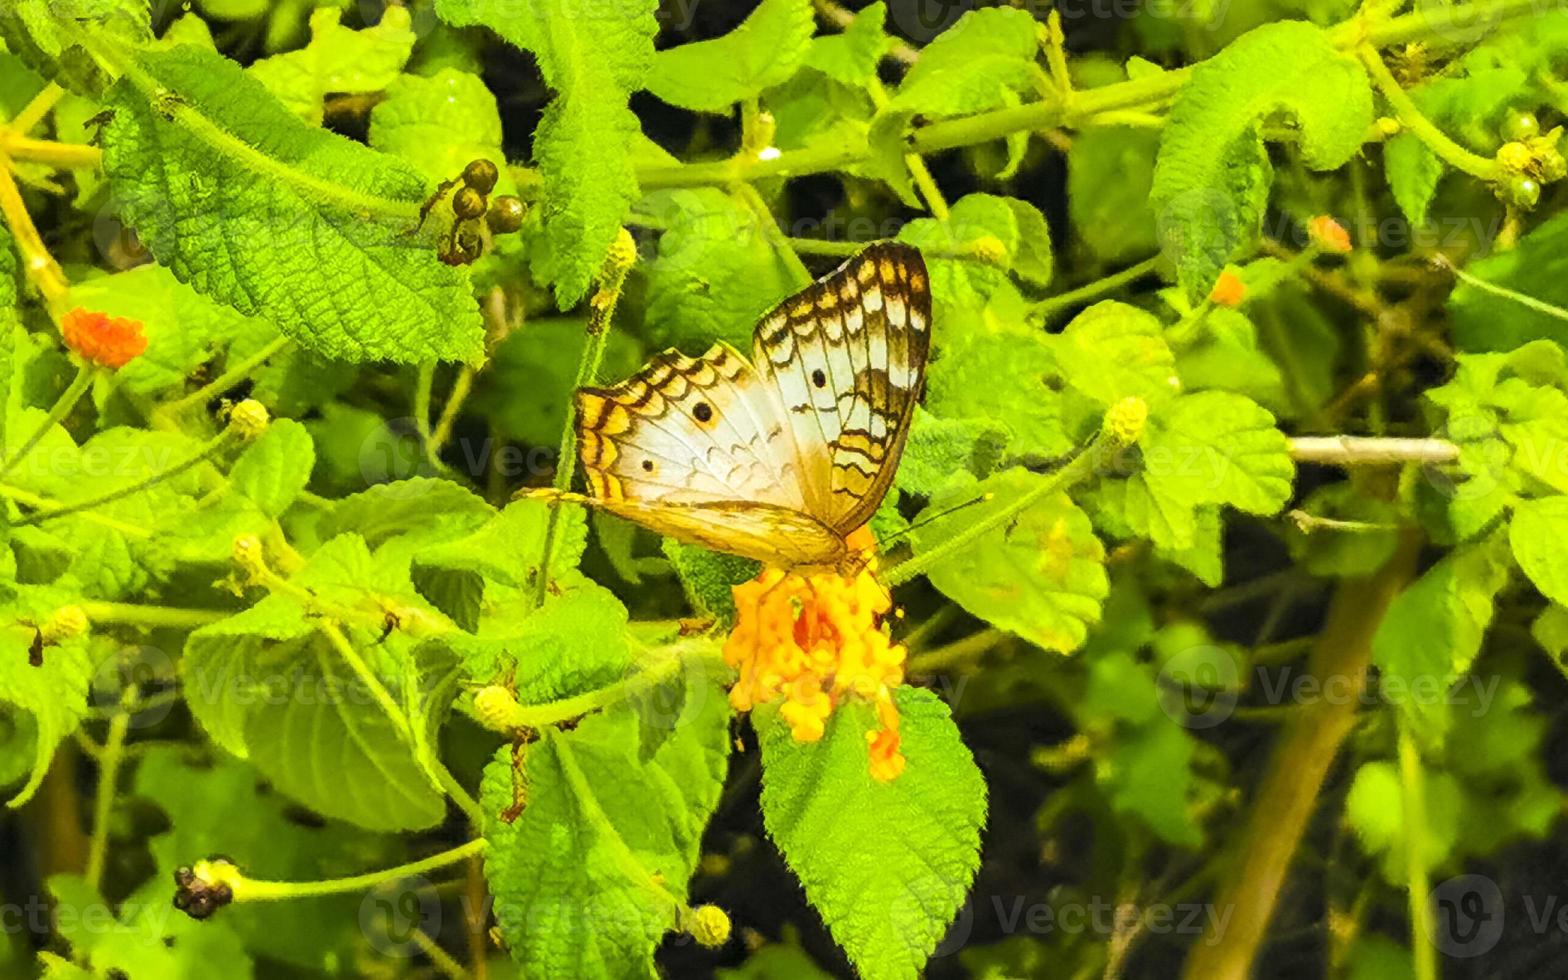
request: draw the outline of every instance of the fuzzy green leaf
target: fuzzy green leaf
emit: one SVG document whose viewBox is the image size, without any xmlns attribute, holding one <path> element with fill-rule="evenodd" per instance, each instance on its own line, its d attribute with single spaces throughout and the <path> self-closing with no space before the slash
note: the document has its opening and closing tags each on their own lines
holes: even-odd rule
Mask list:
<svg viewBox="0 0 1568 980">
<path fill-rule="evenodd" d="M 202 923 L 178 912 L 172 908 L 173 876 L 153 878 L 113 907 L 80 875 L 51 875 L 47 883 L 55 905 L 55 927 L 72 948 L 73 956 L 91 967 L 95 977 L 115 977 L 127 980 L 197 980 L 217 974 L 236 980 L 252 980 L 254 967 L 238 936 L 222 922 Z"/>
<path fill-rule="evenodd" d="M 795 742 L 787 725 L 771 707 L 754 712 L 763 754 L 762 810 L 765 826 L 833 935 L 866 980 L 892 980 L 917 977 L 967 895 L 979 862 L 980 833 L 987 811 L 987 786 L 951 719 L 948 707 L 929 691 L 900 686 L 895 693 L 905 770 L 889 782 L 871 776 L 866 735 L 876 723 L 872 708 L 854 700 L 836 708 L 823 738 L 815 743 Z"/>
<path fill-rule="evenodd" d="M 496 99 L 479 75 L 447 68 L 430 76 L 402 75 L 386 88 L 386 97 L 371 111 L 369 145 L 407 160 L 429 179 L 443 181 L 458 176 L 469 162 L 483 157 L 497 166 L 499 177 L 495 194 L 512 193 L 514 185 L 502 147 L 502 126 Z"/>
<path fill-rule="evenodd" d="M 1055 355 L 1061 371 L 1071 385 L 1098 403 L 1107 407 L 1129 396 L 1137 396 L 1153 407 L 1173 397 L 1180 388 L 1173 353 L 1165 340 L 1161 323 L 1150 313 L 1122 303 L 1107 300 L 1087 309 L 1066 326 L 1055 345 Z"/>
<path fill-rule="evenodd" d="M 1563 542 L 1568 539 L 1568 497 L 1554 496 L 1520 503 L 1515 507 L 1509 530 L 1512 551 L 1521 568 L 1541 593 L 1559 605 L 1568 604 L 1568 552 L 1564 551 Z"/>
<path fill-rule="evenodd" d="M 653 952 L 666 933 L 676 927 L 675 901 L 685 901 L 704 829 L 718 801 L 726 769 L 730 710 L 722 689 L 700 678 L 687 694 L 669 737 L 646 762 L 638 759 L 639 717 L 625 703 L 586 718 L 572 731 L 545 730 L 526 751 L 526 806 L 511 824 L 496 817 L 514 804 L 512 749 L 504 746 L 484 771 L 480 800 L 491 820 L 486 829 L 485 874 L 495 898 L 496 923 L 514 959 L 528 975 L 571 977 L 654 977 Z"/>
<path fill-rule="evenodd" d="M 1089 626 L 1099 621 L 1101 604 L 1108 592 L 1103 546 L 1095 535 L 1087 515 L 1063 493 L 1045 499 L 967 547 L 932 565 L 926 573 L 932 584 L 972 614 L 1047 649 L 1069 653 L 1084 644 Z M 916 556 L 941 548 L 945 542 L 1026 495 L 1048 478 L 1014 467 L 979 483 L 952 489 L 934 501 L 928 513 L 935 514 L 960 502 L 990 494 L 993 498 L 958 511 L 913 532 L 912 543 Z"/>
<path fill-rule="evenodd" d="M 1165 252 L 1177 266 L 1179 281 L 1193 303 L 1206 296 L 1224 266 L 1255 239 L 1273 178 L 1260 133 L 1264 118 L 1287 113 L 1299 128 L 1299 148 L 1304 164 L 1318 171 L 1338 168 L 1358 152 L 1373 117 L 1370 85 L 1361 65 L 1338 49 L 1324 31 L 1306 22 L 1288 21 L 1263 25 L 1238 38 L 1216 56 L 1198 65 L 1172 110 L 1161 144 L 1150 198 L 1158 217 Z"/>
<path fill-rule="evenodd" d="M 948 321 L 949 337 L 928 369 L 927 408 L 936 416 L 949 420 L 968 419 L 1005 425 L 1009 435 L 1006 458 L 1056 458 L 1069 453 L 1077 443 L 1067 429 L 1060 395 L 1047 387 L 1047 379 L 1057 377 L 1058 367 L 1052 343 L 1043 332 L 1020 325 L 1002 325 L 990 332 L 981 324 Z"/>
<path fill-rule="evenodd" d="M 737 103 L 757 97 L 763 90 L 788 80 L 806 59 L 815 25 L 811 0 L 763 0 L 738 27 L 721 37 L 683 44 L 656 53 L 646 83 L 648 90 L 671 105 L 696 111 L 725 114 Z"/>
<path fill-rule="evenodd" d="M 1003 424 L 983 419 L 940 419 L 918 408 L 895 477 L 897 487 L 907 492 L 929 497 L 935 494 L 961 472 L 983 480 L 994 470 L 1007 446 L 1008 430 Z"/>
<path fill-rule="evenodd" d="M 269 517 L 277 518 L 293 503 L 308 482 L 315 460 L 314 444 L 303 425 L 291 419 L 281 419 L 273 422 L 264 433 L 241 454 L 231 469 L 229 477 L 235 491 L 247 498 Z"/>
<path fill-rule="evenodd" d="M 47 771 L 58 744 L 75 730 L 86 715 L 89 677 L 92 669 L 84 637 L 41 648 L 41 663 L 35 665 L 34 648 L 39 632 L 30 623 L 42 622 L 73 598 L 69 593 L 54 589 L 18 587 L 19 595 L 0 612 L 5 625 L 0 630 L 0 714 L 17 711 L 31 718 L 25 727 L 31 736 L 30 762 L 24 770 L 31 775 L 7 804 L 16 808 L 31 800 Z"/>
<path fill-rule="evenodd" d="M 1229 506 L 1252 514 L 1269 515 L 1278 512 L 1291 497 L 1295 470 L 1285 436 L 1276 428 L 1271 414 L 1243 396 L 1222 392 L 1202 392 L 1179 397 L 1152 415 L 1140 446 L 1143 463 L 1142 477 L 1155 496 L 1186 506 L 1213 504 Z"/>
<path fill-rule="evenodd" d="M 811 40 L 804 64 L 843 84 L 859 88 L 866 87 L 875 78 L 878 64 L 893 44 L 884 31 L 886 4 L 879 0 L 859 10 L 852 21 L 838 34 L 824 34 Z"/>
<path fill-rule="evenodd" d="M 325 96 L 338 93 L 357 94 L 380 92 L 396 79 L 410 57 L 416 39 L 408 9 L 389 5 L 376 26 L 356 31 L 340 25 L 341 11 L 323 6 L 310 15 L 311 40 L 304 48 L 256 61 L 246 70 L 306 122 L 318 125 L 322 122 Z"/>
<path fill-rule="evenodd" d="M 610 0 L 585 6 L 563 0 L 437 0 L 437 13 L 454 26 L 484 25 L 535 56 L 546 84 L 555 92 L 534 135 L 534 154 L 545 182 L 543 210 L 544 235 L 550 251 L 542 270 L 554 284 L 557 304 L 566 309 L 584 297 L 639 190 L 629 151 L 642 130 L 628 106 L 629 95 L 642 87 L 652 66 L 656 0 Z"/>
<path fill-rule="evenodd" d="M 477 359 L 482 353 L 482 325 L 465 272 L 441 263 L 429 243 L 406 235 L 427 192 L 425 180 L 404 163 L 299 121 L 232 61 L 193 45 L 165 51 L 141 51 L 136 68 L 111 94 L 112 118 L 103 126 L 104 166 L 124 216 L 157 258 L 196 289 L 249 315 L 261 316 L 304 345 L 329 356 L 357 360 Z"/>
</svg>

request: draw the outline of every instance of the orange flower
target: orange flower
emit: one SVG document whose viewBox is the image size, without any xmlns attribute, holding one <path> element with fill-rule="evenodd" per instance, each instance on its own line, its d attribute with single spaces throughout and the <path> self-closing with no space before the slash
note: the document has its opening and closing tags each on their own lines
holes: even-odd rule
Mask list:
<svg viewBox="0 0 1568 980">
<path fill-rule="evenodd" d="M 111 317 L 101 312 L 90 311 L 77 307 L 66 313 L 61 322 L 61 329 L 64 341 L 69 348 L 90 362 L 112 369 L 118 369 L 145 351 L 148 343 L 141 322 L 129 318 Z"/>
<path fill-rule="evenodd" d="M 871 774 L 884 782 L 897 776 L 904 767 L 892 690 L 903 682 L 906 649 L 892 642 L 881 621 L 893 604 L 869 565 L 850 579 L 831 571 L 805 575 L 767 567 L 756 579 L 733 588 L 739 618 L 724 648 L 724 659 L 741 673 L 729 695 L 736 710 L 749 710 L 758 704 L 782 701 L 779 712 L 797 742 L 819 741 L 834 709 L 852 697 L 875 704 L 879 728 L 868 733 Z"/>
<path fill-rule="evenodd" d="M 1232 308 L 1239 307 L 1245 296 L 1247 286 L 1234 274 L 1226 270 L 1220 274 L 1209 294 L 1210 301 L 1217 305 Z"/>
<path fill-rule="evenodd" d="M 1334 254 L 1347 254 L 1354 248 L 1348 231 L 1332 217 L 1327 215 L 1320 215 L 1311 219 L 1308 224 L 1308 232 L 1311 243 L 1323 251 Z"/>
</svg>

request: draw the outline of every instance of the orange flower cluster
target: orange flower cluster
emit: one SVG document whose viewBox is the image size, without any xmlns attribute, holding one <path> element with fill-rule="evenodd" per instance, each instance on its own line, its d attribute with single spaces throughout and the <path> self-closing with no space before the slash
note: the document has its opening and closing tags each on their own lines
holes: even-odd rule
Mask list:
<svg viewBox="0 0 1568 980">
<path fill-rule="evenodd" d="M 1209 297 L 1210 301 L 1219 306 L 1231 308 L 1239 307 L 1245 298 L 1246 287 L 1242 280 L 1233 273 L 1227 271 L 1221 273 L 1211 291 Z"/>
<path fill-rule="evenodd" d="M 903 682 L 906 648 L 892 642 L 881 620 L 891 607 L 891 598 L 868 567 L 851 579 L 832 572 L 803 575 L 767 567 L 756 579 L 733 588 L 739 616 L 724 649 L 725 660 L 741 672 L 729 698 L 738 711 L 782 699 L 780 713 L 797 742 L 819 741 L 834 708 L 852 696 L 875 704 L 879 728 L 868 732 L 871 775 L 885 782 L 898 776 L 906 762 L 900 751 L 899 718 L 891 690 Z"/>
<path fill-rule="evenodd" d="M 111 317 L 104 313 L 78 307 L 69 311 L 61 320 L 62 336 L 67 346 L 86 360 L 111 369 L 117 369 L 144 352 L 148 343 L 141 322 L 129 318 Z"/>
<path fill-rule="evenodd" d="M 1331 216 L 1321 214 L 1311 219 L 1308 224 L 1309 241 L 1324 252 L 1332 254 L 1348 254 L 1353 248 L 1353 243 L 1347 230 Z"/>
</svg>

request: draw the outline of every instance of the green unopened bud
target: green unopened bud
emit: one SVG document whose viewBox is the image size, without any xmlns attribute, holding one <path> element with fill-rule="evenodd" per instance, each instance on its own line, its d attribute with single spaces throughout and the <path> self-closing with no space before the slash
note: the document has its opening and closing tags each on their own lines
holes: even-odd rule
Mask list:
<svg viewBox="0 0 1568 980">
<path fill-rule="evenodd" d="M 90 624 L 85 611 L 78 605 L 66 605 L 56 610 L 39 628 L 43 641 L 49 644 L 57 644 L 87 633 Z"/>
<path fill-rule="evenodd" d="M 695 939 L 698 943 L 706 948 L 718 948 L 728 942 L 731 932 L 731 920 L 724 910 L 714 905 L 704 905 L 694 909 L 688 909 L 682 916 L 681 928 Z"/>
<path fill-rule="evenodd" d="M 1394 136 L 1403 131 L 1403 124 L 1397 119 L 1392 117 L 1384 116 L 1376 119 L 1376 125 L 1379 132 L 1386 138 Z"/>
<path fill-rule="evenodd" d="M 629 231 L 623 227 L 619 231 L 606 256 L 605 263 L 605 279 L 612 280 L 620 278 L 635 263 L 637 256 L 637 248 L 636 243 Z"/>
<path fill-rule="evenodd" d="M 263 545 L 259 537 L 253 534 L 243 534 L 235 537 L 231 550 L 231 557 L 235 564 L 251 578 L 255 578 L 266 572 L 266 565 Z"/>
<path fill-rule="evenodd" d="M 1148 409 L 1146 402 L 1142 398 L 1131 396 L 1121 400 L 1107 412 L 1104 422 L 1104 431 L 1110 440 L 1122 447 L 1134 445 L 1139 441 L 1147 421 Z"/>
<path fill-rule="evenodd" d="M 474 698 L 475 712 L 482 725 L 491 730 L 505 732 L 517 726 L 512 722 L 519 705 L 514 694 L 502 685 L 490 685 L 476 692 Z"/>
<path fill-rule="evenodd" d="M 245 399 L 232 407 L 229 417 L 229 425 L 243 440 L 254 440 L 267 430 L 270 420 L 270 414 L 264 405 L 253 399 Z"/>
</svg>

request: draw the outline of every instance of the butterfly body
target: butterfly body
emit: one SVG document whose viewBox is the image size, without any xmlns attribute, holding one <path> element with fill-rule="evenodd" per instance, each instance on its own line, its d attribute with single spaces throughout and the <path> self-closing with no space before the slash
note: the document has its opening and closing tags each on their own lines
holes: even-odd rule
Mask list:
<svg viewBox="0 0 1568 980">
<path fill-rule="evenodd" d="M 877 243 L 764 315 L 755 330 L 752 359 L 721 342 L 696 359 L 671 350 L 657 355 L 637 374 L 615 386 L 580 390 L 576 401 L 580 456 L 592 496 L 544 493 L 598 507 L 675 538 L 787 568 L 851 566 L 862 559 L 845 540 L 874 514 L 892 481 L 923 381 L 929 344 L 930 306 L 928 275 L 918 250 L 895 243 Z"/>
</svg>

